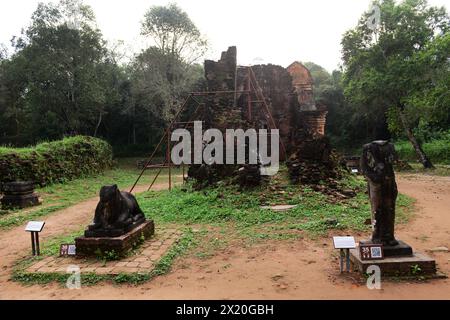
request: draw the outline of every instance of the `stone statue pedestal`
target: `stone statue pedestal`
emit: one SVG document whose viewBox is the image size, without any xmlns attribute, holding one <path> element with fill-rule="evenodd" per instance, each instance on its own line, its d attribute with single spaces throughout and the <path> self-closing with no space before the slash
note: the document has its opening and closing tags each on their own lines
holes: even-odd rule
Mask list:
<svg viewBox="0 0 450 320">
<path fill-rule="evenodd" d="M 104 237 L 79 237 L 75 239 L 76 249 L 76 255 L 81 257 L 102 255 L 102 254 L 114 252 L 118 257 L 125 256 L 135 245 L 143 240 L 150 238 L 154 233 L 154 224 L 153 220 L 147 220 L 128 232 L 120 236 L 116 237 L 102 236 Z"/>
<path fill-rule="evenodd" d="M 145 216 L 123 228 L 101 229 L 95 229 L 91 226 L 89 226 L 87 230 L 85 230 L 84 236 L 87 238 L 113 237 L 119 237 L 127 233 L 136 228 L 140 225 L 146 222 Z"/>
<path fill-rule="evenodd" d="M 381 277 L 387 276 L 396 277 L 417 277 L 421 276 L 434 277 L 439 277 L 436 273 L 436 265 L 435 260 L 423 254 L 416 252 L 412 253 L 412 255 L 402 256 L 394 256 L 386 257 L 382 260 L 362 260 L 360 256 L 360 251 L 358 246 L 356 249 L 350 249 L 350 257 L 352 269 L 364 274 L 367 272 L 367 268 L 372 265 L 378 266 L 381 271 Z"/>
<path fill-rule="evenodd" d="M 355 249 L 350 249 L 350 259 L 353 269 L 365 274 L 369 266 L 374 265 L 379 267 L 381 271 L 381 276 L 387 276 L 408 277 L 421 276 L 436 277 L 436 265 L 435 260 L 421 253 L 413 252 L 412 247 L 402 241 L 398 240 L 398 244 L 393 246 L 385 245 L 383 247 L 383 252 L 384 258 L 381 260 L 362 260 L 360 256 L 360 250 L 359 246 Z M 360 241 L 360 244 L 376 244 L 370 240 Z"/>
</svg>

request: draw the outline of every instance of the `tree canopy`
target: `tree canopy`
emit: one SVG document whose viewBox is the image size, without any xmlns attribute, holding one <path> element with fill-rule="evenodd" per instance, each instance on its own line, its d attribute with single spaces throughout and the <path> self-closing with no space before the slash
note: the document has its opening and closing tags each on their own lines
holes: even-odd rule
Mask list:
<svg viewBox="0 0 450 320">
<path fill-rule="evenodd" d="M 13 51 L 0 43 L 0 144 L 24 145 L 75 134 L 83 134 L 103 137 L 116 146 L 132 146 L 131 150 L 150 150 L 150 145 L 158 141 L 159 136 L 189 92 L 202 90 L 205 86 L 202 66 L 197 63 L 208 48 L 205 38 L 186 12 L 174 4 L 150 7 L 143 15 L 141 31 L 148 44 L 138 53 L 130 53 L 123 41 L 108 43 L 97 26 L 93 9 L 79 0 L 61 0 L 57 3 L 40 3 L 22 33 L 12 39 Z M 326 130 L 335 146 L 342 150 L 352 150 L 373 139 L 409 138 L 424 166 L 431 166 L 421 147 L 421 143 L 450 129 L 450 49 L 449 16 L 444 9 L 431 6 L 424 0 L 378 0 L 373 3 L 379 8 L 380 19 L 374 19 L 373 12 L 364 13 L 355 27 L 345 33 L 342 39 L 342 68 L 331 73 L 313 62 L 304 62 L 314 79 L 316 101 L 328 107 Z"/>
<path fill-rule="evenodd" d="M 106 51 L 100 31 L 95 26 L 95 19 L 91 10 L 77 1 L 63 0 L 59 5 L 40 3 L 32 18 L 31 24 L 19 38 L 14 39 L 15 52 L 10 60 L 5 62 L 3 66 L 6 76 L 5 86 L 10 88 L 9 103 L 4 105 L 5 111 L 4 116 L 13 118 L 17 125 L 15 134 L 26 134 L 42 138 L 56 138 L 66 133 L 77 133 L 94 134 L 97 117 L 104 111 L 108 84 Z M 69 11 L 79 18 L 77 28 L 74 28 Z"/>
<path fill-rule="evenodd" d="M 420 146 L 414 135 L 407 115 L 410 110 L 414 109 L 414 103 L 419 101 L 413 97 L 420 96 L 434 86 L 434 82 L 439 78 L 437 70 L 448 70 L 448 52 L 440 51 L 439 55 L 431 55 L 426 52 L 439 43 L 445 43 L 448 38 L 449 26 L 449 18 L 444 8 L 430 7 L 425 0 L 405 0 L 398 4 L 393 0 L 374 1 L 374 4 L 380 8 L 381 16 L 380 24 L 373 29 L 368 26 L 367 21 L 370 17 L 369 13 L 363 14 L 356 28 L 348 31 L 342 39 L 342 55 L 345 71 L 343 80 L 346 97 L 353 103 L 364 105 L 372 105 L 375 101 L 378 112 L 385 113 L 389 110 L 394 111 L 388 113 L 392 129 L 392 123 L 400 123 L 418 154 L 420 160 L 427 168 L 432 166 Z M 428 105 L 433 102 L 421 100 Z"/>
<path fill-rule="evenodd" d="M 96 24 L 95 16 L 91 8 L 79 0 L 62 0 L 58 3 L 39 3 L 31 18 L 30 23 L 18 37 L 12 39 L 14 51 L 10 56 L 3 45 L 0 51 L 0 120 L 2 124 L 0 131 L 0 139 L 9 143 L 27 144 L 46 139 L 56 139 L 66 135 L 82 134 L 103 136 L 115 144 L 142 143 L 152 142 L 171 117 L 173 111 L 191 88 L 196 85 L 201 75 L 201 67 L 192 63 L 190 54 L 195 53 L 197 58 L 203 53 L 205 42 L 200 38 L 200 33 L 187 14 L 173 4 L 167 7 L 153 7 L 147 13 L 143 28 L 148 36 L 161 46 L 150 46 L 123 64 L 120 42 L 108 46 Z M 160 39 L 170 39 L 170 43 L 159 43 Z"/>
<path fill-rule="evenodd" d="M 199 30 L 184 11 L 175 4 L 171 4 L 167 6 L 153 6 L 146 12 L 142 26 L 142 34 L 151 38 L 154 42 L 156 47 L 160 50 L 162 55 L 168 54 L 177 58 L 189 64 L 194 62 L 204 55 L 207 48 L 207 42 L 202 36 Z"/>
</svg>

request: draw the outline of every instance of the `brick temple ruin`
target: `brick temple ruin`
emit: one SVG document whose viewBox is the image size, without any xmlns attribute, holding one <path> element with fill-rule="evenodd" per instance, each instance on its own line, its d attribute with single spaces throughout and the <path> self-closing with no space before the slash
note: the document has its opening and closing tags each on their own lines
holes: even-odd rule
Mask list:
<svg viewBox="0 0 450 320">
<path fill-rule="evenodd" d="M 204 64 L 205 80 L 200 92 L 190 92 L 182 105 L 174 116 L 148 161 L 143 163 L 142 170 L 130 191 L 131 193 L 147 168 L 159 168 L 148 190 L 150 190 L 163 168 L 169 168 L 169 191 L 171 187 L 171 159 L 170 155 L 171 145 L 170 140 L 171 132 L 177 128 L 192 130 L 194 121 L 202 121 L 202 130 L 219 129 L 224 137 L 227 129 L 268 129 L 269 135 L 272 129 L 279 129 L 279 160 L 286 164 L 291 182 L 295 184 L 304 184 L 311 185 L 313 189 L 333 196 L 346 197 L 339 190 L 339 180 L 346 171 L 339 155 L 333 150 L 325 133 L 327 107 L 316 104 L 314 97 L 313 80 L 308 69 L 299 62 L 294 62 L 287 68 L 271 64 L 248 66 L 237 66 L 237 47 L 229 47 L 227 51 L 222 52 L 221 57 L 218 61 L 206 60 Z M 224 180 L 244 186 L 258 186 L 269 177 L 261 175 L 262 163 L 250 164 L 247 157 L 244 164 L 190 164 L 187 174 L 189 178 L 195 179 L 195 188 L 202 188 Z M 165 149 L 166 156 L 163 164 L 152 164 L 155 155 L 163 150 L 164 140 L 167 145 Z M 183 164 L 183 179 L 186 178 Z M 248 154 L 248 142 L 245 142 Z M 196 141 L 190 141 L 193 146 Z"/>
<path fill-rule="evenodd" d="M 303 183 L 314 184 L 339 177 L 338 159 L 325 135 L 325 128 L 327 111 L 326 107 L 315 103 L 312 77 L 308 69 L 299 62 L 294 62 L 287 68 L 271 64 L 248 66 L 237 66 L 237 47 L 229 47 L 227 51 L 222 52 L 220 61 L 206 60 L 204 65 L 205 73 L 207 98 L 204 103 L 205 109 L 202 113 L 204 128 L 217 128 L 223 132 L 227 129 L 279 129 L 280 137 L 280 160 L 286 161 L 291 179 L 294 183 Z M 240 184 L 259 184 L 258 168 L 253 165 L 242 166 L 238 169 L 224 165 L 192 165 L 189 170 L 189 176 L 208 184 L 226 177 L 236 175 L 241 177 Z"/>
<path fill-rule="evenodd" d="M 325 135 L 325 129 L 327 110 L 326 106 L 316 104 L 314 100 L 313 84 L 313 79 L 309 70 L 302 64 L 296 61 L 290 65 L 287 69 L 292 78 L 292 84 L 297 95 L 302 118 L 304 118 L 305 122 L 313 133 L 319 135 Z"/>
<path fill-rule="evenodd" d="M 223 52 L 219 61 L 205 60 L 205 75 L 207 83 L 207 91 L 211 92 L 224 91 L 236 91 L 234 96 L 225 97 L 221 96 L 212 103 L 209 108 L 213 115 L 210 124 L 220 128 L 230 127 L 230 122 L 258 129 L 263 128 L 270 128 L 269 120 L 261 105 L 261 97 L 253 96 L 247 92 L 260 89 L 252 88 L 249 80 L 253 74 L 261 90 L 276 126 L 280 131 L 280 136 L 289 152 L 294 142 L 296 129 L 302 127 L 308 130 L 312 135 L 321 136 L 325 134 L 326 106 L 317 106 L 314 100 L 313 87 L 313 80 L 309 71 L 304 65 L 298 62 L 294 62 L 287 68 L 272 64 L 262 65 L 256 65 L 249 67 L 238 66 L 236 62 L 237 54 L 236 47 L 230 47 L 227 51 Z"/>
</svg>

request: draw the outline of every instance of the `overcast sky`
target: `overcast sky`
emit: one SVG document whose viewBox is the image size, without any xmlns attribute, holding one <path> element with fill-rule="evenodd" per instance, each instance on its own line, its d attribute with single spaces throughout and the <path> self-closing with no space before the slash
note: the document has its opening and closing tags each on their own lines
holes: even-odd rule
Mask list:
<svg viewBox="0 0 450 320">
<path fill-rule="evenodd" d="M 83 0 L 94 9 L 99 27 L 108 41 L 123 40 L 128 44 L 131 50 L 139 50 L 142 43 L 140 36 L 140 23 L 146 10 L 153 5 L 163 5 L 174 2 L 184 9 L 193 21 L 209 41 L 211 48 L 206 57 L 217 60 L 223 50 L 232 45 L 236 45 L 238 52 L 238 63 L 244 65 L 262 63 L 274 63 L 285 67 L 295 60 L 304 61 L 312 61 L 321 65 L 330 71 L 338 67 L 340 60 L 340 41 L 343 33 L 354 26 L 363 12 L 369 8 L 371 0 L 175 0 Z M 2 0 L 0 6 L 0 42 L 9 44 L 12 35 L 19 35 L 22 28 L 28 26 L 32 12 L 37 8 L 38 0 Z M 449 10 L 450 0 L 429 0 L 430 4 L 444 6 Z M 45 0 L 41 2 L 57 2 L 57 0 Z"/>
</svg>

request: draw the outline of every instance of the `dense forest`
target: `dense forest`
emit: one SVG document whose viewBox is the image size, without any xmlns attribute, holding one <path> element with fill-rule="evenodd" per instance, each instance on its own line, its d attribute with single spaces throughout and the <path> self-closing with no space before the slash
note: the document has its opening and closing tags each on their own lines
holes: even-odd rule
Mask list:
<svg viewBox="0 0 450 320">
<path fill-rule="evenodd" d="M 127 48 L 120 43 L 110 44 L 103 39 L 101 31 L 96 27 L 95 16 L 89 7 L 76 0 L 63 0 L 58 4 L 40 4 L 32 16 L 31 23 L 19 37 L 14 37 L 12 41 L 14 52 L 9 55 L 3 50 L 0 65 L 0 129 L 1 143 L 21 146 L 43 140 L 53 140 L 69 135 L 79 134 L 103 137 L 115 146 L 132 145 L 150 145 L 157 141 L 157 136 L 185 94 L 202 81 L 202 66 L 197 64 L 206 47 L 206 43 L 188 16 L 175 5 L 167 7 L 153 7 L 146 13 L 142 28 L 142 34 L 150 38 L 154 44 L 124 63 L 122 57 Z"/>
<path fill-rule="evenodd" d="M 4 43 L 0 48 L 0 145 L 23 146 L 73 135 L 80 134 L 104 138 L 113 145 L 116 155 L 140 155 L 148 153 L 159 138 L 160 133 L 188 92 L 204 86 L 202 60 L 208 45 L 202 34 L 186 13 L 176 5 L 154 6 L 143 14 L 141 33 L 152 45 L 128 59 L 123 58 L 128 49 L 122 42 L 107 43 L 97 26 L 93 10 L 78 0 L 61 0 L 59 4 L 39 4 L 22 34 L 12 37 L 12 51 Z M 370 17 L 370 12 L 364 13 L 355 27 L 344 34 L 342 40 L 342 67 L 330 73 L 317 64 L 306 62 L 314 78 L 316 100 L 328 107 L 327 134 L 338 149 L 349 152 L 372 140 L 383 139 L 407 140 L 413 146 L 419 160 L 426 168 L 432 165 L 422 147 L 423 143 L 437 139 L 450 139 L 450 46 L 449 17 L 445 9 L 429 6 L 425 0 L 406 0 L 398 3 L 393 0 L 375 1 L 381 10 L 381 23 L 375 28 L 369 28 L 366 22 Z"/>
</svg>

